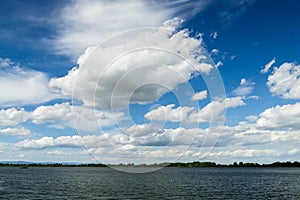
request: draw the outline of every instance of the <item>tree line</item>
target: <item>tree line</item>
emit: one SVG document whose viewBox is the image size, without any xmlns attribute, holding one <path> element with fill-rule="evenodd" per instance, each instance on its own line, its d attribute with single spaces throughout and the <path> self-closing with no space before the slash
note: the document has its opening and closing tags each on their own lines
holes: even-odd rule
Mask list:
<svg viewBox="0 0 300 200">
<path fill-rule="evenodd" d="M 111 166 L 116 167 L 172 167 L 191 168 L 212 167 L 300 167 L 300 163 L 296 161 L 294 162 L 286 161 L 288 162 L 274 162 L 270 164 L 248 163 L 239 162 L 235 162 L 231 164 L 218 164 L 214 162 L 204 162 L 194 161 L 196 162 L 180 163 L 182 162 L 170 163 L 148 164 L 142 164 L 136 165 L 133 163 L 128 164 L 108 165 L 98 163 L 76 164 L 51 163 L 43 164 L 45 163 L 28 163 L 24 164 L 20 163 L 17 164 L 13 163 L 0 163 L 0 167 L 11 166 L 19 167 L 23 168 L 32 167 L 107 167 Z"/>
</svg>

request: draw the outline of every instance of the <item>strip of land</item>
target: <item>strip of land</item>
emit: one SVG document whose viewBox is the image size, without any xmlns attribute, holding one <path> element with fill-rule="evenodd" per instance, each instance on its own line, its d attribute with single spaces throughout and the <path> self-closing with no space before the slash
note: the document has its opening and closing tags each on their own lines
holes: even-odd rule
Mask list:
<svg viewBox="0 0 300 200">
<path fill-rule="evenodd" d="M 22 161 L 14 162 L 9 162 L 5 161 L 7 162 L 0 162 L 0 167 L 9 167 L 7 166 L 16 167 L 26 168 L 29 167 L 167 167 L 190 168 L 213 167 L 269 167 L 300 167 L 300 163 L 296 161 L 294 162 L 275 162 L 270 164 L 248 163 L 239 162 L 235 162 L 231 164 L 218 164 L 214 162 L 197 162 L 199 161 L 184 163 L 178 162 L 174 163 L 144 164 L 134 165 L 136 164 L 127 164 L 109 165 L 98 163 L 86 163 L 82 164 L 62 163 L 40 163 L 20 162 Z"/>
</svg>

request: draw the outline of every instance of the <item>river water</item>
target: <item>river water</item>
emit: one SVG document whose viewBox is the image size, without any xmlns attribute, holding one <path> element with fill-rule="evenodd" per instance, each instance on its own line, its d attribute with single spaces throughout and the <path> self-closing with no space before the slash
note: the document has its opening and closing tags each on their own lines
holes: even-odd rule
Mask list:
<svg viewBox="0 0 300 200">
<path fill-rule="evenodd" d="M 133 174 L 115 171 L 109 168 L 59 167 L 34 167 L 26 169 L 21 169 L 17 167 L 0 167 L 0 199 L 244 199 L 300 199 L 300 168 L 165 168 L 155 172 L 140 174 Z"/>
</svg>

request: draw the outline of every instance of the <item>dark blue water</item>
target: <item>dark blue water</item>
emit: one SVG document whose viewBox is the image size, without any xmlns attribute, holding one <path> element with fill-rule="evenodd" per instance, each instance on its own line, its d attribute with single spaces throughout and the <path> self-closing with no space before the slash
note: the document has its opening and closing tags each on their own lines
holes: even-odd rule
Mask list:
<svg viewBox="0 0 300 200">
<path fill-rule="evenodd" d="M 0 167 L 0 199 L 244 199 L 300 199 L 300 169 L 282 168 L 219 168 L 166 168 L 162 170 L 145 174 L 130 174 L 115 171 L 109 168 L 52 168 L 48 167 L 38 168 L 21 169 L 17 167 Z"/>
</svg>

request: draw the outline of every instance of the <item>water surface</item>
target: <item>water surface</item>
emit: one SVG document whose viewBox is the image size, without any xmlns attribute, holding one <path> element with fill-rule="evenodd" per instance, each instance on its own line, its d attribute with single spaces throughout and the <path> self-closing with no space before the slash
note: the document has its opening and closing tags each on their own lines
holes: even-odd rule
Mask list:
<svg viewBox="0 0 300 200">
<path fill-rule="evenodd" d="M 52 167 L 34 167 L 27 169 L 21 169 L 17 167 L 0 167 L 0 199 L 300 199 L 300 168 L 166 168 L 155 172 L 143 174 L 131 174 L 115 171 L 109 168 L 79 168 L 60 167 L 56 168 Z"/>
</svg>

